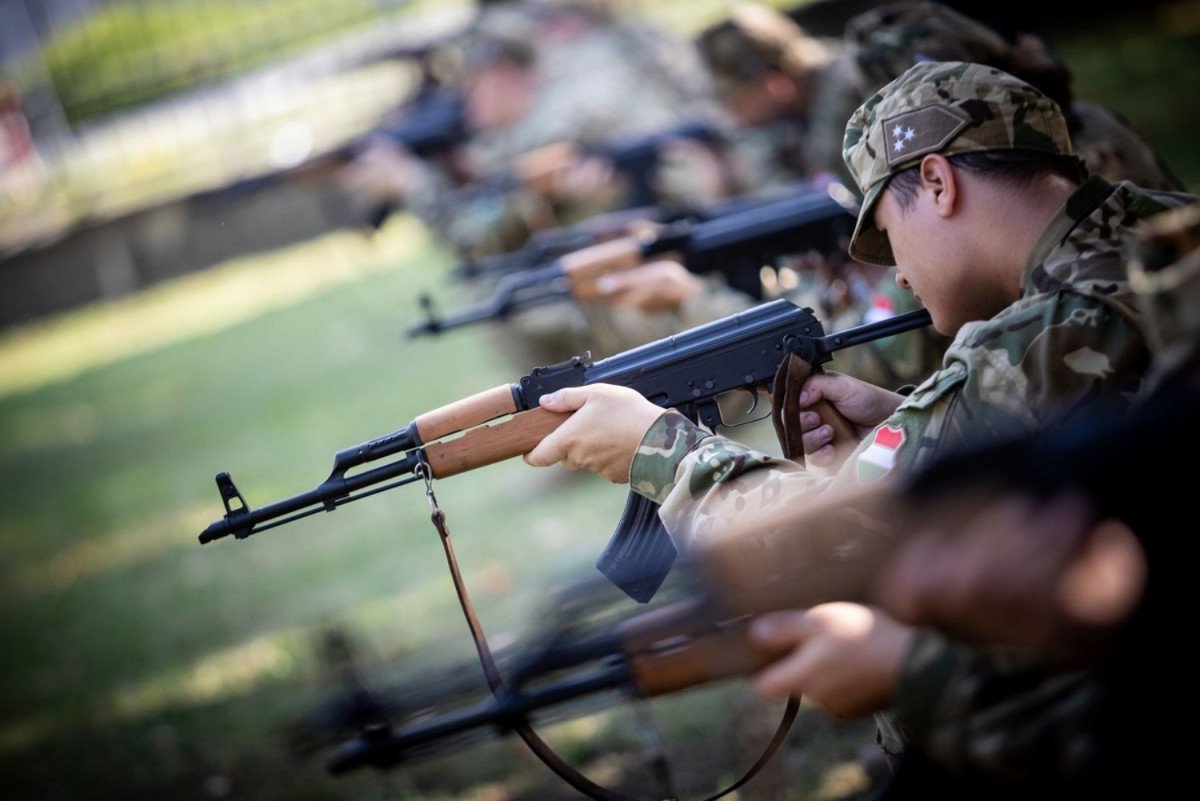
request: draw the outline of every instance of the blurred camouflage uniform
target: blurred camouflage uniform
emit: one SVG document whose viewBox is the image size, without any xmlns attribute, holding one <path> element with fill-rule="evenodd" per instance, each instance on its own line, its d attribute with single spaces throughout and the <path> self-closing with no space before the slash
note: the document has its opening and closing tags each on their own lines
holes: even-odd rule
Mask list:
<svg viewBox="0 0 1200 801">
<path fill-rule="evenodd" d="M 708 124 L 720 136 L 726 126 L 697 57 L 686 42 L 674 42 L 643 23 L 614 16 L 587 3 L 512 2 L 491 4 L 482 10 L 465 50 L 496 47 L 528 63 L 538 80 L 532 107 L 521 119 L 502 129 L 481 132 L 468 144 L 474 172 L 485 176 L 505 172 L 514 158 L 550 144 L 569 142 L 585 146 L 612 144 L 662 132 L 690 123 Z M 453 191 L 443 182 L 431 181 L 415 209 L 431 228 L 464 255 L 474 257 L 517 250 L 535 229 L 568 225 L 616 207 L 610 198 L 573 206 L 549 202 L 535 190 L 511 183 L 491 192 Z M 553 363 L 590 350 L 595 357 L 605 356 L 678 332 L 682 318 L 586 304 L 564 302 L 524 310 L 499 325 L 504 352 L 520 369 Z M 655 175 L 659 203 L 698 206 L 712 202 L 684 170 Z M 488 296 L 494 283 L 485 279 L 467 290 L 476 300 Z M 718 302 L 706 314 L 719 316 L 733 309 Z"/>
<path fill-rule="evenodd" d="M 786 117 L 739 126 L 732 153 L 742 192 L 803 181 L 819 174 L 831 174 L 848 185 L 853 185 L 840 154 L 845 121 L 873 89 L 848 51 L 838 40 L 813 37 L 782 12 L 758 3 L 739 3 L 732 8 L 729 18 L 704 30 L 696 39 L 698 49 L 713 76 L 718 96 L 730 104 L 740 89 L 755 85 L 774 72 L 788 77 L 800 87 L 796 108 L 784 110 Z"/>
<path fill-rule="evenodd" d="M 631 466 L 631 488 L 662 505 L 660 516 L 680 550 L 701 546 L 737 517 L 795 506 L 798 512 L 810 506 L 815 494 L 868 484 L 894 471 L 903 476 L 950 449 L 994 441 L 1075 419 L 1101 400 L 1126 407 L 1138 398 L 1151 356 L 1127 276 L 1125 248 L 1139 219 L 1198 199 L 1187 195 L 1148 192 L 1128 183 L 1112 185 L 1094 176 L 1076 190 L 1038 240 L 1026 263 L 1021 298 L 991 319 L 964 324 L 947 351 L 943 367 L 909 395 L 890 418 L 869 433 L 834 476 L 820 476 L 697 427 L 681 415 L 668 412 L 648 431 Z M 1056 760 L 1085 759 L 1091 744 L 1075 713 L 1093 689 L 1076 675 L 1019 683 L 1027 663 L 956 646 L 933 632 L 919 632 L 904 664 L 891 717 L 880 716 L 884 751 L 896 751 L 900 732 L 942 764 L 1009 780 L 1023 771 L 1068 769 Z M 1066 125 L 1056 107 L 1036 90 L 996 70 L 961 63 L 917 64 L 861 107 L 846 128 L 846 157 L 866 198 L 850 252 L 869 264 L 892 261 L 886 237 L 870 225 L 872 206 L 891 176 L 915 165 L 925 153 L 1010 149 L 1070 154 Z M 886 165 L 891 127 L 901 115 L 918 133 L 908 156 Z M 754 535 L 769 540 L 771 530 Z"/>
<path fill-rule="evenodd" d="M 1200 354 L 1200 203 L 1158 214 L 1141 225 L 1137 240 L 1130 245 L 1130 283 L 1137 294 L 1139 305 L 1148 321 L 1147 332 L 1154 358 L 1155 381 L 1178 371 L 1184 363 Z"/>
</svg>

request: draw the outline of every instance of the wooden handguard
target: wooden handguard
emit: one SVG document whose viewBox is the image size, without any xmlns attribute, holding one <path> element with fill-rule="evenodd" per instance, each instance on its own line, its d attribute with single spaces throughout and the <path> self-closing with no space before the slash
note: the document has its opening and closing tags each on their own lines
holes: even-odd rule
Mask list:
<svg viewBox="0 0 1200 801">
<path fill-rule="evenodd" d="M 577 300 L 585 302 L 593 301 L 603 298 L 596 288 L 596 279 L 605 274 L 634 268 L 642 263 L 641 240 L 636 237 L 622 237 L 572 252 L 561 257 L 560 263 L 567 278 L 572 296 Z"/>
<path fill-rule="evenodd" d="M 430 443 L 450 434 L 459 432 L 517 411 L 512 385 L 505 385 L 481 392 L 418 416 L 414 422 L 422 443 Z"/>
<path fill-rule="evenodd" d="M 748 636 L 749 620 L 743 619 L 689 635 L 662 640 L 651 649 L 631 655 L 631 666 L 635 685 L 645 696 L 653 697 L 732 677 L 749 675 L 787 654 L 790 649 L 765 649 L 751 642 Z"/>
<path fill-rule="evenodd" d="M 518 413 L 509 419 L 495 424 L 476 427 L 449 441 L 433 443 L 425 447 L 426 460 L 430 466 L 433 478 L 443 478 L 527 453 L 568 418 L 571 413 L 551 412 L 539 407 Z"/>
</svg>

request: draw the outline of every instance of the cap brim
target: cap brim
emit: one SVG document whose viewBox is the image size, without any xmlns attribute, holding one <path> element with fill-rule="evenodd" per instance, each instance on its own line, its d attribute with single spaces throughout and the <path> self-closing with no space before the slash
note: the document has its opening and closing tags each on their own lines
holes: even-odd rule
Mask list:
<svg viewBox="0 0 1200 801">
<path fill-rule="evenodd" d="M 875 227 L 873 219 L 873 208 L 887 182 L 886 179 L 878 182 L 867 191 L 861 204 L 857 222 L 849 246 L 849 255 L 860 262 L 884 266 L 894 266 L 895 262 L 887 236 Z"/>
</svg>

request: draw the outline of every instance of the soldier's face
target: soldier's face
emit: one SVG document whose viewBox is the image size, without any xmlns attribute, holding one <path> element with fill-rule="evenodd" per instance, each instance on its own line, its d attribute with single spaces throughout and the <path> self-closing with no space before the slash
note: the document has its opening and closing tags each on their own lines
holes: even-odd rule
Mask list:
<svg viewBox="0 0 1200 801">
<path fill-rule="evenodd" d="M 945 217 L 937 213 L 935 206 L 920 190 L 912 203 L 902 207 L 892 188 L 884 190 L 875 208 L 875 225 L 887 235 L 896 263 L 895 279 L 898 285 L 912 292 L 930 312 L 935 330 L 952 337 L 962 325 L 972 319 L 973 310 L 978 306 L 972 299 L 978 288 L 972 284 L 970 271 L 963 261 L 952 230 L 945 223 Z"/>
<path fill-rule="evenodd" d="M 468 77 L 465 90 L 466 114 L 470 126 L 475 130 L 495 130 L 510 126 L 522 117 L 529 109 L 536 89 L 536 76 L 533 70 L 502 60 L 477 70 Z"/>
</svg>

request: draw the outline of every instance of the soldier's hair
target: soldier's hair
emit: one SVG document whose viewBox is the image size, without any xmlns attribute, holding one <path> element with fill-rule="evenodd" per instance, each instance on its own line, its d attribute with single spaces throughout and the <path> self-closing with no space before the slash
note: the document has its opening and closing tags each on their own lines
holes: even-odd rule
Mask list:
<svg viewBox="0 0 1200 801">
<path fill-rule="evenodd" d="M 728 18 L 706 28 L 695 38 L 695 45 L 711 71 L 720 77 L 743 83 L 751 82 L 773 70 L 798 77 L 828 62 L 831 54 L 827 45 L 811 35 L 787 15 L 770 6 L 752 2 L 740 2 L 733 7 Z"/>
<path fill-rule="evenodd" d="M 946 158 L 956 168 L 964 170 L 974 175 L 1018 187 L 1026 186 L 1043 177 L 1056 176 L 1064 178 L 1078 185 L 1087 180 L 1088 172 L 1082 161 L 1074 155 L 1054 155 L 1025 150 L 1005 149 L 952 155 Z M 893 175 L 888 184 L 901 210 L 907 211 L 915 200 L 920 182 L 918 165 Z"/>
</svg>

